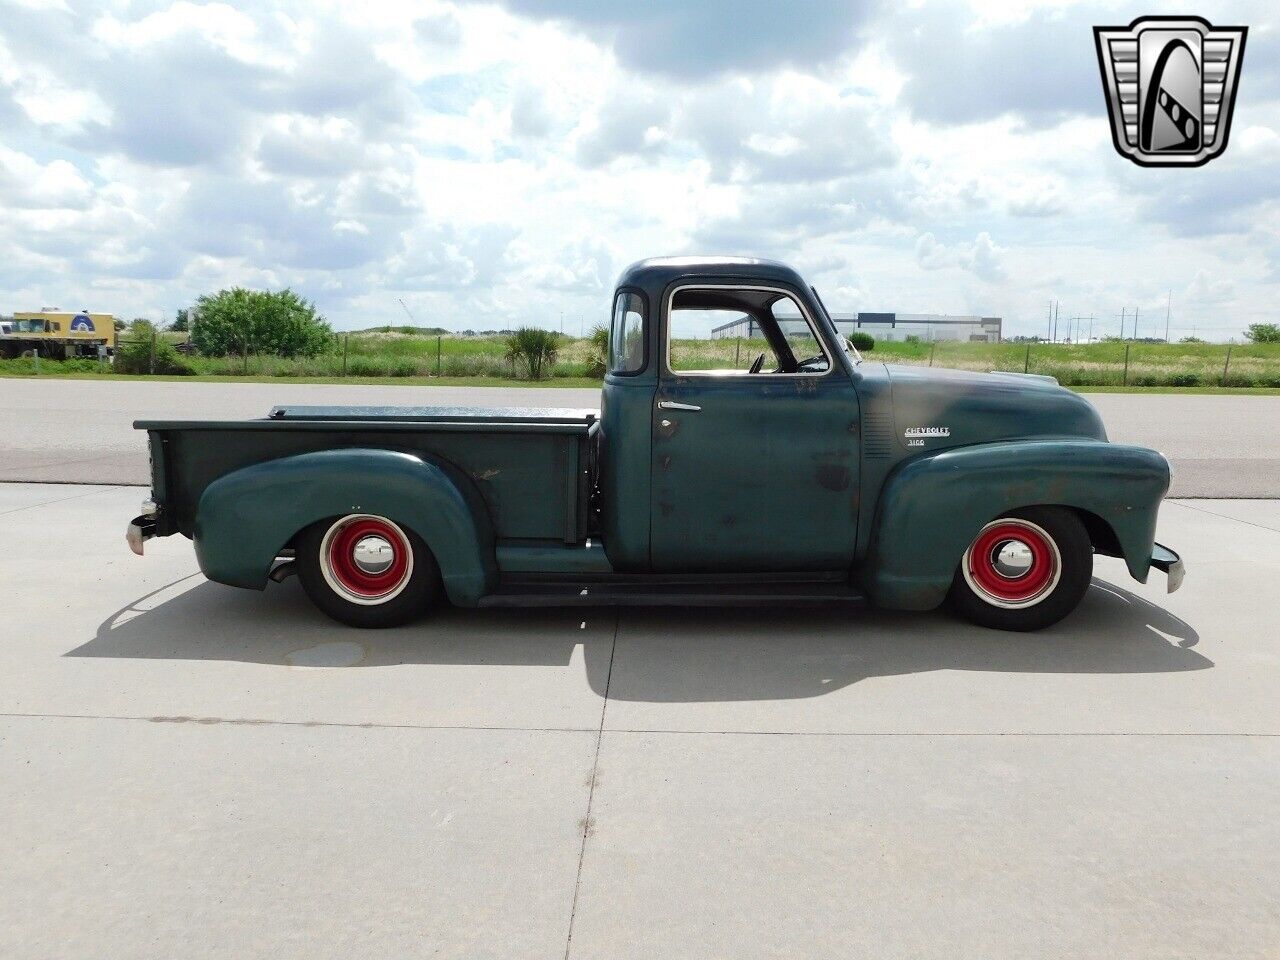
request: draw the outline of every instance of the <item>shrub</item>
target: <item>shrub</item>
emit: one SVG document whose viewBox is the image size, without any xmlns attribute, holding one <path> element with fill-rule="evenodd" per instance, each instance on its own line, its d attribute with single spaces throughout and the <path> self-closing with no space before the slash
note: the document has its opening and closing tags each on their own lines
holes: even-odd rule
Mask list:
<svg viewBox="0 0 1280 960">
<path fill-rule="evenodd" d="M 331 347 L 334 337 L 329 325 L 312 304 L 288 289 L 274 292 L 234 288 L 198 298 L 190 340 L 201 354 L 213 356 L 241 353 L 247 348 L 250 353 L 270 353 L 285 357 L 314 356 Z"/>
<path fill-rule="evenodd" d="M 854 331 L 848 338 L 859 352 L 870 352 L 874 350 L 875 344 L 874 338 L 869 334 L 862 331 Z"/>
<path fill-rule="evenodd" d="M 115 372 L 128 374 L 191 375 L 196 372 L 183 356 L 168 342 L 158 337 L 154 342 L 154 360 L 151 331 L 136 323 L 133 328 L 138 337 L 118 342 L 114 362 Z"/>
<path fill-rule="evenodd" d="M 585 376 L 602 379 L 606 371 L 608 350 L 609 332 L 608 328 L 602 324 L 596 324 L 592 328 L 589 338 L 590 348 Z"/>
<path fill-rule="evenodd" d="M 525 365 L 531 379 L 540 379 L 544 366 L 549 367 L 553 366 L 556 360 L 558 351 L 558 336 L 553 332 L 531 327 L 523 327 L 518 329 L 506 339 L 506 357 L 516 363 Z"/>
</svg>

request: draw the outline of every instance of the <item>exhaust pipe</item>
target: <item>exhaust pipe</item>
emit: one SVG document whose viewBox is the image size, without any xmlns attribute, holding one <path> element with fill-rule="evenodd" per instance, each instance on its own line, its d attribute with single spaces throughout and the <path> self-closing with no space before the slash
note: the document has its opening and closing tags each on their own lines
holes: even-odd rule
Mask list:
<svg viewBox="0 0 1280 960">
<path fill-rule="evenodd" d="M 279 583 L 296 574 L 296 561 L 293 559 L 286 559 L 275 566 L 269 574 L 269 579 L 275 582 Z"/>
</svg>

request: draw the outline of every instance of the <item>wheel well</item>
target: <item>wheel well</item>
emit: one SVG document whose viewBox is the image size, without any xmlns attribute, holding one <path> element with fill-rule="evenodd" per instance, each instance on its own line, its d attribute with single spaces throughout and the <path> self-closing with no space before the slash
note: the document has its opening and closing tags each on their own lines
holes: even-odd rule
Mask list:
<svg viewBox="0 0 1280 960">
<path fill-rule="evenodd" d="M 1106 556 L 1122 557 L 1123 552 L 1116 534 L 1108 522 L 1098 515 L 1084 509 L 1073 507 L 1069 507 L 1079 518 L 1084 525 L 1096 553 Z"/>
<path fill-rule="evenodd" d="M 1085 528 L 1095 552 L 1105 556 L 1124 557 L 1123 551 L 1114 530 L 1107 521 L 1100 516 L 1085 509 L 1065 504 L 1028 504 L 1017 509 L 1019 510 L 1034 506 L 1055 507 L 1066 510 L 1076 515 Z M 1005 514 L 1018 512 L 1016 510 L 1002 512 Z"/>
</svg>

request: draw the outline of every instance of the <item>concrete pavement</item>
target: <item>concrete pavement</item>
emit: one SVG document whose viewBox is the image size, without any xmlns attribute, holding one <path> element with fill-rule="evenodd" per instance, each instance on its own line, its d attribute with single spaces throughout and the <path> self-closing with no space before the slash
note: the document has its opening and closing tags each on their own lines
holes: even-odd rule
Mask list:
<svg viewBox="0 0 1280 960">
<path fill-rule="evenodd" d="M 228 383 L 12 379 L 0 379 L 0 403 L 8 413 L 4 431 L 0 431 L 0 480 L 146 484 L 148 480 L 146 442 L 131 426 L 135 418 L 236 419 L 262 416 L 275 404 L 402 404 L 595 406 L 599 401 L 598 390 L 552 388 L 372 386 L 276 383 Z M 1091 394 L 1087 397 L 1101 412 L 1112 440 L 1154 447 L 1169 457 L 1174 467 L 1173 495 L 1192 497 L 1278 497 L 1280 486 L 1280 396 L 1238 396 Z"/>
<path fill-rule="evenodd" d="M 1178 594 L 1131 582 L 1118 561 L 1099 558 L 1094 587 L 1073 618 L 1039 635 L 992 634 L 945 617 L 859 610 L 448 611 L 414 626 L 380 633 L 347 630 L 314 613 L 293 580 L 256 594 L 205 582 L 184 539 L 151 541 L 145 559 L 129 555 L 121 534 L 140 497 L 137 488 L 0 484 L 0 540 L 0 581 L 8 585 L 0 646 L 0 950 L 2 957 L 643 957 L 1274 957 L 1280 950 L 1280 920 L 1272 891 L 1280 885 L 1280 772 L 1280 638 L 1273 599 L 1280 574 L 1280 502 L 1199 500 L 1166 504 L 1158 535 L 1188 558 L 1188 582 Z"/>
</svg>

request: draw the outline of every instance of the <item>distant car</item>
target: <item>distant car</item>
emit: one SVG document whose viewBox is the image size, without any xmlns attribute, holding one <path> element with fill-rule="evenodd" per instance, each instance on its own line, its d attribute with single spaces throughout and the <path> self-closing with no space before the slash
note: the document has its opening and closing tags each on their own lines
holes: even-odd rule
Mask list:
<svg viewBox="0 0 1280 960">
<path fill-rule="evenodd" d="M 1154 450 L 1109 443 L 1095 408 L 1048 377 L 962 372 L 864 361 L 838 333 L 815 290 L 783 264 L 757 260 L 680 258 L 643 261 L 625 271 L 616 290 L 601 410 L 342 407 L 277 407 L 266 419 L 236 422 L 138 421 L 151 438 L 152 500 L 128 528 L 128 543 L 140 554 L 146 538 L 181 533 L 194 539 L 200 567 L 211 580 L 258 589 L 295 571 L 311 599 L 332 618 L 360 627 L 402 624 L 445 598 L 460 606 L 741 603 L 786 608 L 805 603 L 863 597 L 886 609 L 927 610 L 944 602 L 975 623 L 1008 630 L 1034 630 L 1056 622 L 1075 608 L 1090 584 L 1094 553 L 1123 557 L 1132 577 L 1144 582 L 1152 566 L 1168 573 L 1170 591 L 1182 582 L 1183 561 L 1153 540 L 1159 506 L 1170 482 L 1169 464 Z M 673 315 L 702 317 L 697 310 L 749 316 L 761 332 L 745 368 L 702 370 L 674 360 Z"/>
</svg>

